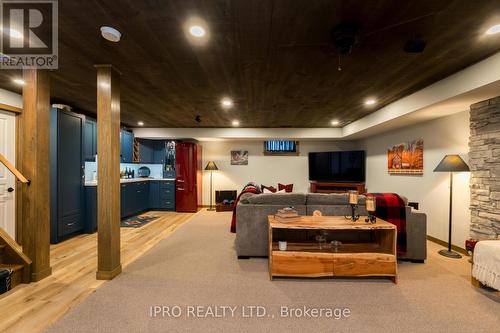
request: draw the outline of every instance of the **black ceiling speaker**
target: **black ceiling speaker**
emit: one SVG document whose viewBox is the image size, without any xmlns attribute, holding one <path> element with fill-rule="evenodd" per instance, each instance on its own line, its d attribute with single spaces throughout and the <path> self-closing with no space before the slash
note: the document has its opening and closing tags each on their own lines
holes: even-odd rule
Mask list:
<svg viewBox="0 0 500 333">
<path fill-rule="evenodd" d="M 404 47 L 404 51 L 408 53 L 422 53 L 424 50 L 426 46 L 427 42 L 423 40 L 417 39 L 410 39 L 405 43 Z"/>
<path fill-rule="evenodd" d="M 354 45 L 356 44 L 358 36 L 357 35 L 359 28 L 358 24 L 351 22 L 343 22 L 336 26 L 331 30 L 331 39 L 334 46 L 340 55 L 347 55 L 351 53 Z"/>
</svg>

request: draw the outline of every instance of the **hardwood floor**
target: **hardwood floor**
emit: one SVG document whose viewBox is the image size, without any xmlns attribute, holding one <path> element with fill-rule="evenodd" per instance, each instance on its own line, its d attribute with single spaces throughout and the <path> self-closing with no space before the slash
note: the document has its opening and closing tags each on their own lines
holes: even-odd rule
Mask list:
<svg viewBox="0 0 500 333">
<path fill-rule="evenodd" d="M 90 235 L 82 235 L 52 246 L 50 250 L 50 261 L 53 273 L 51 276 L 35 283 L 21 285 L 0 297 L 0 332 L 40 332 L 60 317 L 73 306 L 82 300 L 107 281 L 96 280 L 97 260 L 97 233 Z M 195 214 L 191 213 L 153 212 L 162 217 L 140 228 L 121 228 L 121 262 L 124 267 L 141 256 L 161 240 L 167 238 L 176 228 L 190 219 Z"/>
</svg>

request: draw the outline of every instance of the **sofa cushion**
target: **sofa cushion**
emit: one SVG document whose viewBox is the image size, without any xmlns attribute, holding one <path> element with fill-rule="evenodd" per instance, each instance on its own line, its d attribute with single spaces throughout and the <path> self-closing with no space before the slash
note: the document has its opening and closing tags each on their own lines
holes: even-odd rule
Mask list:
<svg viewBox="0 0 500 333">
<path fill-rule="evenodd" d="M 300 205 L 305 205 L 306 199 L 306 195 L 301 193 L 274 193 L 270 194 L 262 194 L 250 196 L 246 197 L 242 203 L 254 204 L 271 205 L 285 205 L 289 206 Z"/>
<path fill-rule="evenodd" d="M 308 193 L 307 196 L 307 205 L 348 205 L 348 193 L 333 193 L 329 194 L 321 193 Z M 358 205 L 365 205 L 365 196 L 361 194 L 358 198 Z"/>
<path fill-rule="evenodd" d="M 243 203 L 248 204 L 248 198 L 252 197 L 253 196 L 258 195 L 253 193 L 248 192 L 246 193 L 241 194 L 239 202 Z"/>
</svg>

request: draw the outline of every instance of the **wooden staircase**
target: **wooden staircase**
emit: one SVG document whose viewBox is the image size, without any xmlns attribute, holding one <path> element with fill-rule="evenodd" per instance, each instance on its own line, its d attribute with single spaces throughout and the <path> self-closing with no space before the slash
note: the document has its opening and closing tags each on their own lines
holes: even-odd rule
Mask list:
<svg viewBox="0 0 500 333">
<path fill-rule="evenodd" d="M 11 276 L 11 289 L 20 284 L 21 283 L 29 283 L 31 280 L 31 260 L 23 253 L 22 249 L 16 241 L 9 236 L 6 231 L 0 228 L 0 269 L 11 269 L 13 272 Z M 31 183 L 27 178 L 22 175 L 20 171 L 1 154 L 0 155 L 0 164 L 3 164 L 21 183 L 29 185 Z"/>
<path fill-rule="evenodd" d="M 22 251 L 19 245 L 0 227 L 0 269 L 5 268 L 14 270 L 11 277 L 11 289 L 22 283 L 30 283 L 31 267 L 31 261 Z"/>
</svg>

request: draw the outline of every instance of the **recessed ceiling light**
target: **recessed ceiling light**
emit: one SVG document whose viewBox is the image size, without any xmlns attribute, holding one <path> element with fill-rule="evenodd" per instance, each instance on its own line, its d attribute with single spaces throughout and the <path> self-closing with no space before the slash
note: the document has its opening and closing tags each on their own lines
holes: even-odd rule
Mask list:
<svg viewBox="0 0 500 333">
<path fill-rule="evenodd" d="M 339 125 L 340 122 L 337 120 L 332 120 L 331 123 L 332 126 L 336 126 Z"/>
<path fill-rule="evenodd" d="M 233 120 L 232 123 L 233 126 L 239 126 L 240 124 L 238 120 Z"/>
<path fill-rule="evenodd" d="M 24 85 L 25 83 L 25 81 L 21 79 L 16 78 L 16 79 L 11 80 L 16 84 L 19 85 Z"/>
<path fill-rule="evenodd" d="M 497 24 L 489 28 L 486 32 L 486 34 L 491 35 L 495 34 L 500 33 L 500 24 Z"/>
<path fill-rule="evenodd" d="M 365 100 L 364 104 L 368 106 L 370 106 L 376 104 L 377 100 L 376 102 L 376 99 L 372 98 L 368 98 L 370 99 Z"/>
<path fill-rule="evenodd" d="M 221 103 L 222 107 L 227 108 L 231 108 L 233 105 L 233 101 L 229 98 L 226 97 L 221 100 Z"/>
<path fill-rule="evenodd" d="M 192 25 L 194 26 L 190 26 L 189 29 L 190 34 L 195 37 L 200 38 L 204 36 L 205 36 L 206 32 L 205 30 L 202 26 L 198 25 Z"/>
<path fill-rule="evenodd" d="M 144 124 L 144 122 L 140 121 L 136 124 L 138 124 L 138 126 L 143 126 Z"/>
<path fill-rule="evenodd" d="M 121 33 L 116 29 L 111 27 L 105 26 L 104 26 L 100 28 L 102 37 L 107 40 L 113 42 L 119 42 L 121 38 Z"/>
</svg>

